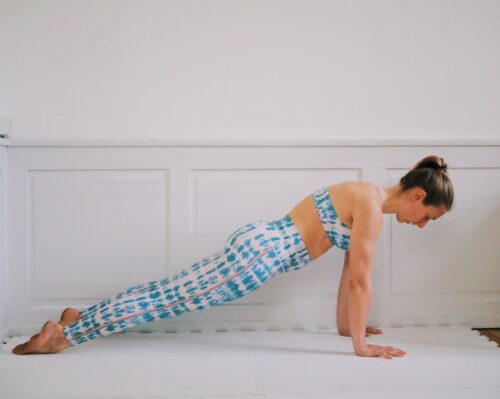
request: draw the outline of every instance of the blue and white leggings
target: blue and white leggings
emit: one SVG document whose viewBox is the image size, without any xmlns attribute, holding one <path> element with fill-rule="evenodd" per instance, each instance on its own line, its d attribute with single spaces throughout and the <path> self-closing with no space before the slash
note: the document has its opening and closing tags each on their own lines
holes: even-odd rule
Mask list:
<svg viewBox="0 0 500 399">
<path fill-rule="evenodd" d="M 79 312 L 81 319 L 64 327 L 64 335 L 71 347 L 92 339 L 118 332 L 148 322 L 175 317 L 187 312 L 227 303 L 254 291 L 275 275 L 299 269 L 307 265 L 312 261 L 302 239 L 288 213 L 285 217 L 272 221 L 259 221 L 247 224 L 233 232 L 226 241 L 224 249 L 207 258 L 195 263 L 185 270 L 161 280 L 141 284 L 131 287 L 111 298 L 106 299 Z"/>
</svg>

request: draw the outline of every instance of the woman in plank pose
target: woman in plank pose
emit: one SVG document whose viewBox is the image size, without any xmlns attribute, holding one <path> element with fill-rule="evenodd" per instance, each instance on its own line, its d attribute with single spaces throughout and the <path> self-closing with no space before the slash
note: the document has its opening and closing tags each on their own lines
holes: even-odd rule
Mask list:
<svg viewBox="0 0 500 399">
<path fill-rule="evenodd" d="M 26 342 L 15 347 L 12 352 L 19 355 L 34 353 L 55 353 L 96 338 L 118 332 L 146 322 L 176 317 L 186 312 L 222 305 L 252 292 L 276 275 L 305 267 L 334 246 L 346 252 L 337 303 L 337 327 L 340 335 L 351 337 L 355 354 L 359 356 L 392 358 L 406 355 L 406 351 L 390 346 L 369 345 L 364 338 L 372 333 L 381 334 L 381 330 L 366 325 L 371 299 L 371 276 L 374 247 L 380 233 L 384 214 L 395 214 L 398 222 L 410 224 L 423 228 L 429 220 L 435 220 L 450 210 L 453 202 L 453 187 L 447 173 L 447 167 L 442 158 L 432 155 L 421 160 L 394 187 L 382 188 L 368 182 L 346 182 L 321 188 L 306 197 L 282 218 L 271 221 L 258 221 L 239 228 L 227 238 L 224 248 L 210 257 L 202 259 L 181 272 L 163 279 L 133 286 L 113 297 L 82 310 L 65 308 L 59 322 L 47 321 L 41 331 Z"/>
</svg>

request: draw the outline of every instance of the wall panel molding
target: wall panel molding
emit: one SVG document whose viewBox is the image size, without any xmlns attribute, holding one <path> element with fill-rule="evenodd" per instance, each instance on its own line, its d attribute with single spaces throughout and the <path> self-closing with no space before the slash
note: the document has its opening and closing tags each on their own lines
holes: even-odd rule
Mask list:
<svg viewBox="0 0 500 399">
<path fill-rule="evenodd" d="M 8 189 L 8 241 L 8 287 L 9 333 L 28 334 L 47 320 L 58 320 L 61 311 L 68 306 L 83 308 L 138 283 L 164 278 L 221 249 L 230 233 L 248 222 L 281 218 L 301 199 L 319 187 L 347 180 L 370 181 L 385 188 L 392 185 L 423 156 L 435 154 L 445 158 L 456 188 L 456 209 L 422 230 L 396 222 L 394 215 L 385 215 L 383 231 L 377 244 L 373 270 L 373 297 L 368 322 L 380 325 L 470 324 L 480 328 L 500 324 L 500 276 L 498 271 L 499 251 L 493 240 L 500 235 L 500 183 L 500 141 L 413 143 L 407 141 L 353 142 L 325 141 L 326 145 L 318 145 L 317 141 L 294 141 L 246 144 L 224 141 L 210 145 L 165 141 L 85 141 L 74 142 L 12 141 L 0 151 L 6 166 L 0 172 L 5 185 L 0 185 L 1 199 L 5 198 Z M 156 331 L 198 329 L 335 327 L 336 297 L 345 253 L 334 248 L 305 269 L 277 277 L 255 292 L 230 304 L 140 326 L 134 329 Z"/>
<path fill-rule="evenodd" d="M 286 147 L 290 146 L 305 147 L 329 146 L 336 147 L 352 146 L 357 147 L 363 146 L 374 147 L 405 147 L 409 146 L 428 147 L 464 147 L 499 146 L 500 140 L 491 138 L 477 139 L 396 139 L 398 138 L 352 140 L 346 139 L 4 139 L 0 139 L 0 145 L 15 147 L 74 147 L 78 148 L 87 147 L 229 147 L 246 147 L 250 146 L 269 147 Z M 384 134 L 385 138 L 390 134 Z"/>
</svg>

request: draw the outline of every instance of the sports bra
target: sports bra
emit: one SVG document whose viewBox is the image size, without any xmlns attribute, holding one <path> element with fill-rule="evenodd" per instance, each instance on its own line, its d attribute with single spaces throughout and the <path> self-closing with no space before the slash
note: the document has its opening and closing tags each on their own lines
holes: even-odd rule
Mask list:
<svg viewBox="0 0 500 399">
<path fill-rule="evenodd" d="M 312 193 L 314 203 L 322 224 L 328 237 L 333 245 L 345 251 L 349 250 L 349 246 L 351 233 L 351 229 L 340 220 L 335 210 L 328 191 L 327 187 L 324 187 Z"/>
</svg>

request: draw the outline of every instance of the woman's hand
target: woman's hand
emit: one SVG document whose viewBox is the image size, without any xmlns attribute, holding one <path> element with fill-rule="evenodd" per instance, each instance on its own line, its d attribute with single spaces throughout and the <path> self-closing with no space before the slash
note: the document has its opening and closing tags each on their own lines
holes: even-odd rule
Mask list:
<svg viewBox="0 0 500 399">
<path fill-rule="evenodd" d="M 366 327 L 366 337 L 370 336 L 370 334 L 383 334 L 383 332 L 382 330 L 375 327 L 371 327 L 370 326 Z"/>
<path fill-rule="evenodd" d="M 371 327 L 370 326 L 366 327 L 366 332 L 365 337 L 371 336 L 369 335 L 371 334 L 383 334 L 383 332 L 382 330 L 375 327 Z M 351 335 L 349 331 L 343 330 L 339 330 L 339 335 L 344 336 L 350 337 Z"/>
<path fill-rule="evenodd" d="M 406 352 L 400 349 L 389 346 L 384 346 L 367 344 L 355 350 L 356 355 L 364 357 L 379 357 L 381 356 L 388 359 L 392 359 L 394 356 L 399 357 L 406 355 Z"/>
</svg>

